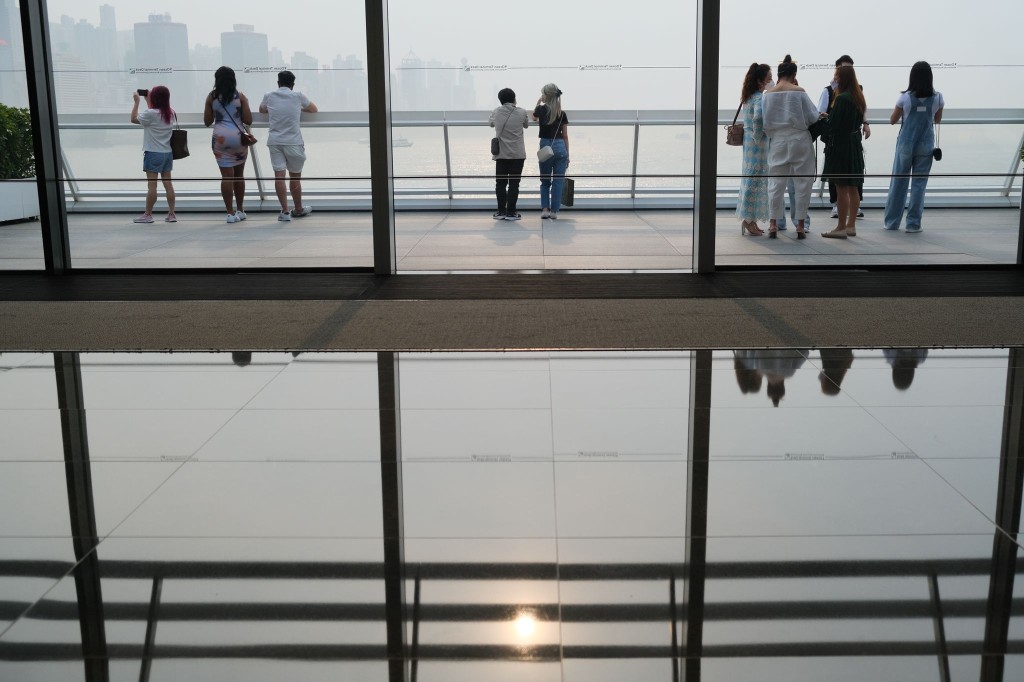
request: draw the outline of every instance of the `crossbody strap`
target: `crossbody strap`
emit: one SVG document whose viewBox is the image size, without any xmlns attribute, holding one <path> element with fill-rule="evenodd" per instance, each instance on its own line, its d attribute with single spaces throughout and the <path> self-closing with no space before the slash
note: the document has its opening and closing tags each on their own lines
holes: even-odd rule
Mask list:
<svg viewBox="0 0 1024 682">
<path fill-rule="evenodd" d="M 221 104 L 222 108 L 229 117 L 234 125 L 238 129 L 241 134 L 245 134 L 246 132 L 239 125 L 235 120 L 228 107 L 219 102 L 221 101 L 218 99 L 217 101 Z"/>
<path fill-rule="evenodd" d="M 555 132 L 551 139 L 553 140 L 556 139 L 561 126 L 564 119 L 564 112 L 560 112 L 559 119 Z M 547 104 L 543 105 L 548 108 Z"/>
<path fill-rule="evenodd" d="M 737 109 L 732 125 L 735 125 L 737 120 L 738 120 L 738 116 L 741 110 L 744 103 L 745 102 L 741 102 Z"/>
<path fill-rule="evenodd" d="M 505 122 L 503 122 L 501 129 L 498 133 L 498 136 L 500 140 L 500 136 L 511 117 L 512 113 L 516 112 L 514 107 L 511 111 L 510 109 L 508 116 L 506 118 Z"/>
</svg>

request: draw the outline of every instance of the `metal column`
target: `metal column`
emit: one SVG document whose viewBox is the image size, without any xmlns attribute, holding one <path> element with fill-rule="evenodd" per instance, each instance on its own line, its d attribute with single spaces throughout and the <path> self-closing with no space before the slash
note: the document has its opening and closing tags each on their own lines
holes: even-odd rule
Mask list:
<svg viewBox="0 0 1024 682">
<path fill-rule="evenodd" d="M 367 55 L 368 105 L 370 137 L 370 157 L 374 261 L 374 272 L 379 275 L 389 275 L 396 272 L 397 262 L 395 243 L 394 188 L 390 86 L 390 60 L 388 10 L 388 0 L 365 0 Z"/>
<path fill-rule="evenodd" d="M 699 273 L 712 273 L 715 268 L 715 244 L 717 173 L 719 64 L 719 24 L 721 11 L 720 0 L 697 0 L 696 98 L 695 123 L 694 218 L 693 271 Z"/>
<path fill-rule="evenodd" d="M 1014 581 L 1019 549 L 1016 541 L 1020 528 L 1022 493 L 1024 484 L 1024 404 L 1024 350 L 1015 348 L 1010 350 L 1007 373 L 1007 385 L 995 520 L 997 524 L 993 545 L 993 553 L 980 678 L 982 682 L 999 682 L 1003 679 L 1013 598 Z"/>
<path fill-rule="evenodd" d="M 27 83 L 33 130 L 35 160 L 45 266 L 48 273 L 63 274 L 71 268 L 67 216 L 65 203 L 62 165 L 54 82 L 55 75 L 51 55 L 46 0 L 21 0 L 20 7 L 25 56 Z"/>
<path fill-rule="evenodd" d="M 389 682 L 406 682 L 409 678 L 405 620 L 405 576 L 402 465 L 400 422 L 399 362 L 397 353 L 381 352 L 377 354 L 379 405 L 384 556 L 385 602 Z"/>
<path fill-rule="evenodd" d="M 99 545 L 92 488 L 88 440 L 80 363 L 78 353 L 55 353 L 54 358 L 66 472 L 70 521 L 76 564 L 74 571 L 86 682 L 105 682 L 109 677 L 104 613 L 99 565 L 96 549 Z"/>
<path fill-rule="evenodd" d="M 703 633 L 707 546 L 707 520 L 710 445 L 710 415 L 712 371 L 712 351 L 695 351 L 691 354 L 687 489 L 686 544 L 686 583 L 684 591 L 686 620 L 683 679 L 687 682 L 698 682 L 701 678 L 701 659 L 703 648 Z"/>
</svg>

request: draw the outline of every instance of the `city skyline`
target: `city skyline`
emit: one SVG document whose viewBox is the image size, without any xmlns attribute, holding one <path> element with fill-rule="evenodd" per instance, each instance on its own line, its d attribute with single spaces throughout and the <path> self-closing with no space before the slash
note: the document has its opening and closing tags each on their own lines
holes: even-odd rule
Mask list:
<svg viewBox="0 0 1024 682">
<path fill-rule="evenodd" d="M 174 93 L 191 92 L 203 96 L 212 85 L 213 72 L 223 64 L 235 68 L 239 89 L 255 99 L 276 86 L 276 72 L 286 68 L 297 74 L 297 86 L 323 108 L 335 111 L 363 110 L 367 107 L 366 77 L 363 59 L 354 54 L 336 54 L 327 63 L 305 50 L 285 51 L 275 45 L 270 34 L 259 30 L 256 25 L 236 22 L 220 32 L 217 45 L 208 45 L 193 39 L 193 27 L 168 12 L 148 12 L 145 21 L 119 21 L 119 11 L 110 4 L 98 5 L 100 25 L 78 15 L 63 14 L 50 24 L 56 62 L 64 73 L 58 76 L 58 98 L 62 111 L 119 109 L 124 96 L 137 87 L 149 87 L 156 77 Z M 396 109 L 445 109 L 471 108 L 475 107 L 474 75 L 452 64 L 433 59 L 423 60 L 413 54 L 405 55 L 394 75 L 393 100 Z M 415 73 L 401 74 L 402 67 Z M 205 25 L 207 36 L 211 26 Z"/>
<path fill-rule="evenodd" d="M 489 110 L 497 104 L 496 91 L 508 86 L 519 94 L 519 104 L 530 109 L 544 83 L 554 82 L 564 91 L 563 106 L 570 110 L 687 110 L 695 108 L 695 5 L 664 0 L 638 0 L 629 6 L 612 6 L 600 16 L 583 10 L 582 0 L 567 0 L 551 8 L 544 26 L 537 28 L 535 18 L 515 16 L 497 35 L 491 10 L 466 0 L 447 0 L 441 5 L 389 0 L 388 41 L 390 45 L 392 104 L 394 110 Z M 800 66 L 799 78 L 814 99 L 829 80 L 836 52 L 854 55 L 869 108 L 889 111 L 906 85 L 910 65 L 921 58 L 936 66 L 935 83 L 951 108 L 1024 107 L 1024 93 L 997 88 L 1024 73 L 1014 26 L 1024 19 L 1024 5 L 1003 0 L 985 0 L 974 8 L 922 14 L 911 6 L 864 0 L 862 10 L 827 30 L 818 30 L 815 23 L 770 17 L 753 20 L 740 0 L 722 1 L 722 24 L 732 35 L 746 30 L 751 40 L 721 39 L 719 107 L 734 108 L 744 73 L 751 60 L 773 64 L 789 51 Z M 197 0 L 178 0 L 171 11 L 172 21 L 188 28 L 188 68 L 174 67 L 170 73 L 195 73 L 174 88 L 188 112 L 198 108 L 212 84 L 212 71 L 226 62 L 222 37 L 242 22 L 253 36 L 266 36 L 268 56 L 258 64 L 232 63 L 248 96 L 255 98 L 276 86 L 272 72 L 286 66 L 298 74 L 298 88 L 307 92 L 325 110 L 365 110 L 365 23 L 363 3 L 346 0 L 327 6 L 307 0 L 292 0 L 285 12 L 276 4 L 253 3 L 242 16 L 230 8 Z M 77 0 L 48 0 L 61 111 L 118 112 L 134 87 L 151 87 L 156 81 L 135 79 L 141 66 L 135 52 L 134 27 L 166 12 L 147 5 L 119 0 L 88 6 Z M 21 57 L 20 31 L 13 29 L 9 48 L 0 52 L 0 100 L 25 102 L 24 77 L 15 61 L 12 75 L 3 65 Z M 979 41 L 936 41 L 952 16 L 966 35 L 986 37 Z M 2 0 L 5 14 L 19 27 L 15 0 Z M 993 25 L 986 10 L 997 10 L 1003 20 Z M 914 38 L 908 38 L 904 25 L 915 26 Z M 117 69 L 103 64 L 114 58 Z"/>
</svg>

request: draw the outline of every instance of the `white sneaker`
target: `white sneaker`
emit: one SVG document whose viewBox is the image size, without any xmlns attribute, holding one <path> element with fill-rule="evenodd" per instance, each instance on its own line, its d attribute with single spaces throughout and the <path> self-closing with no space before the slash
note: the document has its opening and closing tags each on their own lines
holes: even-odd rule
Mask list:
<svg viewBox="0 0 1024 682">
<path fill-rule="evenodd" d="M 241 219 L 237 217 L 237 214 L 227 214 L 226 219 L 226 223 L 231 224 L 236 223 L 241 221 Z"/>
<path fill-rule="evenodd" d="M 549 215 L 549 219 L 552 220 L 557 220 L 558 218 L 558 212 L 556 211 L 551 211 Z"/>
<path fill-rule="evenodd" d="M 313 211 L 312 207 L 306 204 L 300 211 L 292 210 L 291 213 L 292 217 L 299 218 L 307 216 Z"/>
<path fill-rule="evenodd" d="M 542 211 L 541 215 L 541 219 L 547 219 L 551 216 L 550 211 L 548 208 L 543 208 Z"/>
<path fill-rule="evenodd" d="M 133 223 L 140 224 L 148 224 L 154 222 L 153 216 L 148 213 L 144 213 L 139 216 L 133 219 Z"/>
<path fill-rule="evenodd" d="M 236 221 L 239 222 L 243 221 L 247 219 L 247 216 L 245 212 L 241 210 L 239 210 L 235 212 Z"/>
<path fill-rule="evenodd" d="M 838 218 L 838 208 L 836 204 L 832 204 L 832 208 L 830 217 L 833 218 Z"/>
<path fill-rule="evenodd" d="M 288 222 L 292 220 L 290 212 L 286 211 L 282 211 L 278 217 L 278 221 L 284 222 Z"/>
</svg>

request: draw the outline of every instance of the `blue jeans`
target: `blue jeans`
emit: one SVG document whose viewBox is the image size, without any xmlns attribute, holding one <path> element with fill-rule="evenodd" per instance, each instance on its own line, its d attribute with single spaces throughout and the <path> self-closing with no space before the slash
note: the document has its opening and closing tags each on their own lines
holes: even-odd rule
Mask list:
<svg viewBox="0 0 1024 682">
<path fill-rule="evenodd" d="M 922 138 L 913 144 L 897 144 L 891 181 L 887 199 L 884 220 L 885 230 L 899 230 L 907 199 L 908 183 L 910 186 L 910 197 L 906 215 L 906 228 L 912 232 L 921 228 L 926 187 L 932 163 L 933 137 L 929 135 Z"/>
<path fill-rule="evenodd" d="M 907 204 L 907 191 L 910 184 L 910 197 L 906 217 L 906 230 L 913 232 L 921 229 L 925 192 L 933 159 L 934 140 L 933 115 L 931 111 L 931 98 L 923 99 L 912 98 L 912 111 L 905 118 L 897 140 L 892 173 L 884 217 L 884 227 L 888 230 L 898 230 Z"/>
<path fill-rule="evenodd" d="M 554 156 L 546 161 L 540 163 L 539 170 L 541 178 L 541 207 L 556 212 L 560 209 L 562 193 L 566 169 L 569 161 L 567 149 L 563 139 L 550 139 L 540 138 L 538 148 L 550 145 L 554 152 Z"/>
<path fill-rule="evenodd" d="M 787 179 L 787 191 L 789 199 L 791 217 L 795 225 L 799 222 L 796 214 L 795 190 L 793 178 Z M 777 221 L 777 226 L 779 230 L 787 230 L 787 222 L 784 214 L 781 219 Z M 809 215 L 805 219 L 805 229 L 809 228 L 811 223 Z"/>
</svg>

